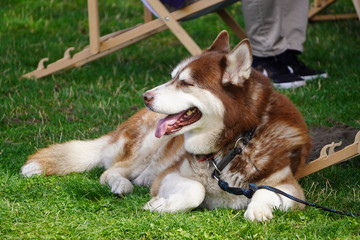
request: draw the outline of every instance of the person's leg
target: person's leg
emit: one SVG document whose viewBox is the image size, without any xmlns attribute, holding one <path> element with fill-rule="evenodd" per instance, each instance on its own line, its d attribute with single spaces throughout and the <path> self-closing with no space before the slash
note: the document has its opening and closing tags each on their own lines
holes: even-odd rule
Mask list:
<svg viewBox="0 0 360 240">
<path fill-rule="evenodd" d="M 247 34 L 252 46 L 253 54 L 259 57 L 268 57 L 277 55 L 283 52 L 287 49 L 287 44 L 286 39 L 283 37 L 282 32 L 281 7 L 278 0 L 242 0 L 242 7 L 245 23 L 246 30 Z"/>
<path fill-rule="evenodd" d="M 323 71 L 313 69 L 307 66 L 299 59 L 299 55 L 304 51 L 303 45 L 306 39 L 306 35 L 308 19 L 309 0 L 299 0 L 295 1 L 291 0 L 278 0 L 282 3 L 280 4 L 281 14 L 281 35 L 286 39 L 287 47 L 286 51 L 276 56 L 279 62 L 283 65 L 293 74 L 297 75 L 305 80 L 309 80 L 321 77 L 326 79 L 327 74 Z"/>
<path fill-rule="evenodd" d="M 295 51 L 303 52 L 303 45 L 306 39 L 306 35 L 308 20 L 309 0 L 280 0 L 281 18 L 281 35 L 286 39 L 287 45 L 286 49 L 297 50 Z"/>
<path fill-rule="evenodd" d="M 286 66 L 284 66 L 277 60 L 275 56 L 279 55 L 287 50 L 288 46 L 287 40 L 282 33 L 283 29 L 282 8 L 280 0 L 243 0 L 242 3 L 243 12 L 247 34 L 252 46 L 253 60 L 253 67 L 267 76 L 272 79 L 275 87 L 282 88 L 292 88 L 305 85 L 305 81 L 296 75 L 290 73 Z"/>
</svg>

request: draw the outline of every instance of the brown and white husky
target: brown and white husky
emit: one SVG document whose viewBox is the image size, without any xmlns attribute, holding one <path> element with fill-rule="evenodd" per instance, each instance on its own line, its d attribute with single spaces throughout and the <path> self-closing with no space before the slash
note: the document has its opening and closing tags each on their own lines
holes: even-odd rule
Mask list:
<svg viewBox="0 0 360 240">
<path fill-rule="evenodd" d="M 122 124 L 114 131 L 97 139 L 84 141 L 77 140 L 49 146 L 30 156 L 21 170 L 22 175 L 29 176 L 41 174 L 52 175 L 61 175 L 73 172 L 83 172 L 102 165 L 106 170 L 99 179 L 102 184 L 108 184 L 114 194 L 125 194 L 132 191 L 133 184 L 151 186 L 152 199 L 143 207 L 149 211 L 170 212 L 188 211 L 197 207 L 246 209 L 245 218 L 256 221 L 263 221 L 273 218 L 272 211 L 275 207 L 284 210 L 300 206 L 291 200 L 266 190 L 257 190 L 250 200 L 243 196 L 232 195 L 220 189 L 215 178 L 211 178 L 214 168 L 206 158 L 209 154 L 213 155 L 213 161 L 218 164 L 242 136 L 241 135 L 254 128 L 253 136 L 242 152 L 234 157 L 221 173 L 220 177 L 232 187 L 247 187 L 251 183 L 275 187 L 304 200 L 303 191 L 296 179 L 296 175 L 308 156 L 310 144 L 307 128 L 301 115 L 293 104 L 284 96 L 274 91 L 268 78 L 251 68 L 252 56 L 249 41 L 244 39 L 234 49 L 230 50 L 228 33 L 222 30 L 211 46 L 200 55 L 183 60 L 172 72 L 170 81 L 144 93 L 143 97 L 147 108 L 141 110 Z"/>
</svg>

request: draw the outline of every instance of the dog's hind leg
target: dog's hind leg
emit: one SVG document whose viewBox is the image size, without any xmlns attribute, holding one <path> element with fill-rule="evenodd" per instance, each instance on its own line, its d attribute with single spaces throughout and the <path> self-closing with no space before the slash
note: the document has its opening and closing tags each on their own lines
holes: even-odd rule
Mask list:
<svg viewBox="0 0 360 240">
<path fill-rule="evenodd" d="M 144 207 L 145 210 L 155 211 L 162 212 L 184 212 L 189 211 L 199 206 L 203 202 L 205 195 L 205 189 L 202 184 L 196 181 L 183 177 L 176 171 L 170 173 L 163 178 L 160 185 L 157 195 L 152 198 Z"/>
</svg>

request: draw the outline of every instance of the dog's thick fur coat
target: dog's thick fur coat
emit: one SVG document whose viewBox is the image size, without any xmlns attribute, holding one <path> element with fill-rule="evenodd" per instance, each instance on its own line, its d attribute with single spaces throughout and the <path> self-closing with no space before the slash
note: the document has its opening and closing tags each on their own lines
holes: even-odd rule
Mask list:
<svg viewBox="0 0 360 240">
<path fill-rule="evenodd" d="M 188 211 L 200 206 L 212 209 L 220 207 L 239 209 L 246 208 L 245 217 L 250 220 L 264 221 L 272 218 L 272 209 L 277 208 L 284 210 L 298 206 L 293 201 L 266 190 L 258 190 L 250 200 L 243 196 L 238 196 L 222 191 L 211 176 L 214 169 L 207 161 L 202 161 L 208 154 L 214 154 L 214 159 L 217 163 L 227 154 L 244 132 L 255 129 L 254 136 L 241 154 L 236 156 L 221 173 L 221 178 L 234 187 L 248 187 L 249 183 L 273 186 L 304 200 L 304 194 L 296 179 L 296 174 L 304 163 L 309 153 L 310 141 L 303 118 L 294 105 L 285 96 L 273 91 L 270 80 L 251 68 L 252 58 L 249 41 L 244 40 L 230 51 L 228 33 L 224 31 L 218 35 L 213 44 L 200 55 L 185 59 L 172 71 L 172 80 L 143 94 L 147 109 L 142 109 L 112 132 L 97 139 L 85 141 L 73 141 L 53 145 L 30 156 L 21 171 L 24 176 L 31 176 L 37 174 L 58 175 L 89 170 L 97 166 L 103 166 L 107 170 L 101 175 L 100 183 L 110 185 L 112 193 L 123 194 L 132 192 L 133 184 L 151 186 L 152 199 L 143 207 L 151 211 L 168 212 Z"/>
</svg>

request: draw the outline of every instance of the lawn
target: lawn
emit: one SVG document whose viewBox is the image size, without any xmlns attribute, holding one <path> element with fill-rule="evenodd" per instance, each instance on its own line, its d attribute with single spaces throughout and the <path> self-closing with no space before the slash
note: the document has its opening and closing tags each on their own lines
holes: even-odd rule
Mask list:
<svg viewBox="0 0 360 240">
<path fill-rule="evenodd" d="M 2 239 L 360 239 L 360 218 L 346 217 L 307 207 L 304 211 L 282 212 L 276 210 L 274 219 L 265 223 L 248 222 L 243 217 L 243 212 L 229 209 L 197 210 L 188 213 L 170 214 L 151 213 L 140 209 L 150 198 L 149 189 L 137 186 L 132 194 L 120 197 L 113 195 L 108 187 L 98 184 L 102 169 L 59 177 L 58 176 L 25 178 L 18 173 L 28 155 L 50 144 L 69 140 L 94 138 L 109 132 L 143 106 L 141 94 L 146 90 L 168 80 L 170 71 L 179 61 L 190 55 L 168 30 L 80 68 L 68 70 L 40 79 L 22 79 L 21 75 L 35 69 L 40 58 L 49 57 L 52 62 L 62 57 L 65 49 L 73 46 L 78 51 L 88 44 L 88 37 L 86 1 L 4 0 L 0 3 L 0 165 L 0 235 Z M 302 88 L 283 91 L 299 108 L 310 127 L 342 125 L 348 125 L 360 129 L 360 22 L 356 19 L 310 23 L 303 60 L 313 67 L 326 70 L 330 78 L 312 81 Z M 332 208 L 356 213 L 360 213 L 360 172 L 359 157 L 342 164 L 333 166 L 300 180 L 309 201 Z M 120 1 L 100 0 L 101 33 L 105 34 L 141 23 L 143 10 L 140 1 Z M 222 29 L 228 29 L 216 15 L 209 15 L 182 24 L 202 48 L 206 48 Z M 327 9 L 328 13 L 354 12 L 351 0 L 337 2 Z M 240 4 L 235 4 L 229 10 L 243 26 Z M 239 41 L 230 30 L 232 47 Z"/>
</svg>

